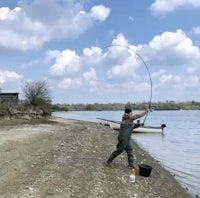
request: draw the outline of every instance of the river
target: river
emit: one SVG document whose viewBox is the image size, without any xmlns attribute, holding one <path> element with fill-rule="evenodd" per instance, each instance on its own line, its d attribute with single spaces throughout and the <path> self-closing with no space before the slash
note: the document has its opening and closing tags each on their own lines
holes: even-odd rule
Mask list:
<svg viewBox="0 0 200 198">
<path fill-rule="evenodd" d="M 150 113 L 147 117 L 145 121 L 145 125 L 155 126 L 159 126 L 162 124 L 166 124 L 167 127 L 164 130 L 164 135 L 158 134 L 133 134 L 132 137 L 142 148 L 146 150 L 168 170 L 171 172 L 184 188 L 187 188 L 189 193 L 193 196 L 200 196 L 200 128 L 200 111 L 185 111 L 154 111 Z M 80 120 L 98 122 L 97 117 L 118 121 L 121 119 L 122 111 L 76 111 L 72 112 L 57 112 L 53 113 L 53 116 Z M 144 120 L 141 118 L 141 122 Z"/>
</svg>

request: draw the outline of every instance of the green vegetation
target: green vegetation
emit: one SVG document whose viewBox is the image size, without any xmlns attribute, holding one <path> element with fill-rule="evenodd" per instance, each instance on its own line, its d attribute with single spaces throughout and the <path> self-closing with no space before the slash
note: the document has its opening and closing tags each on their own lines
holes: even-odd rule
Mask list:
<svg viewBox="0 0 200 198">
<path fill-rule="evenodd" d="M 129 102 L 125 104 L 121 103 L 112 103 L 104 104 L 100 103 L 88 104 L 53 104 L 51 110 L 54 111 L 97 111 L 116 110 L 124 110 L 125 107 L 129 107 L 134 110 L 143 110 L 149 107 L 149 103 L 145 102 L 137 103 L 133 103 Z M 155 110 L 200 110 L 200 102 L 193 101 L 183 102 L 167 101 L 165 102 L 154 102 L 151 104 L 151 108 Z"/>
<path fill-rule="evenodd" d="M 8 115 L 13 114 L 16 112 L 27 112 L 31 109 L 37 112 L 38 111 L 42 111 L 44 116 L 45 115 L 51 115 L 51 112 L 60 111 L 97 111 L 124 110 L 125 107 L 129 107 L 134 110 L 142 110 L 146 109 L 149 105 L 147 102 L 137 103 L 131 103 L 129 102 L 125 104 L 121 103 L 114 103 L 102 104 L 100 103 L 88 104 L 46 104 L 42 103 L 42 105 L 35 106 L 31 105 L 24 101 L 24 102 L 21 103 L 17 105 L 4 104 L 0 104 L 0 115 Z M 158 103 L 153 102 L 150 107 L 154 110 L 200 110 L 200 102 L 193 101 L 185 102 L 181 102 L 168 101 L 164 102 L 156 102 Z"/>
<path fill-rule="evenodd" d="M 46 81 L 34 81 L 30 82 L 27 82 L 23 88 L 25 99 L 26 100 L 18 102 L 17 104 L 9 102 L 5 102 L 0 103 L 0 117 L 4 118 L 8 118 L 15 117 L 15 118 L 22 117 L 26 117 L 27 119 L 27 116 L 32 117 L 38 118 L 39 117 L 44 117 L 50 115 L 51 115 L 51 103 L 50 90 Z"/>
<path fill-rule="evenodd" d="M 32 82 L 27 82 L 24 87 L 23 92 L 24 90 L 25 102 L 28 104 L 34 106 L 46 106 L 51 104 L 50 90 L 47 81 L 30 81 Z"/>
</svg>

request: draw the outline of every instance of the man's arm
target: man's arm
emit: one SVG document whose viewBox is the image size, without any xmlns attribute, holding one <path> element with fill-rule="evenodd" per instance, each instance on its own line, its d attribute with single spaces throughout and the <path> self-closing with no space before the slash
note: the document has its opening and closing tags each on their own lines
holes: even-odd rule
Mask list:
<svg viewBox="0 0 200 198">
<path fill-rule="evenodd" d="M 145 111 L 139 114 L 133 115 L 130 117 L 134 120 L 135 120 L 144 116 L 148 113 L 148 110 Z"/>
</svg>

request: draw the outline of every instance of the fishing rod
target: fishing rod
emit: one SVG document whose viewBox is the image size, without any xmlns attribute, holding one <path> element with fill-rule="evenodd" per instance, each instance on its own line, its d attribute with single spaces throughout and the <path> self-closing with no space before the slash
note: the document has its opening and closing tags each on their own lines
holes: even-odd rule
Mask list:
<svg viewBox="0 0 200 198">
<path fill-rule="evenodd" d="M 106 121 L 118 124 L 122 123 L 120 121 L 116 121 L 102 118 L 97 117 L 96 119 L 103 120 L 101 121 Z"/>
<path fill-rule="evenodd" d="M 131 51 L 136 55 L 137 55 L 144 65 L 148 74 L 150 83 L 150 93 L 149 100 L 148 109 L 151 110 L 152 96 L 152 81 L 149 69 L 146 63 L 140 54 L 138 53 L 133 49 L 128 46 L 123 45 L 119 44 L 112 44 L 114 45 L 109 45 L 102 48 L 101 48 L 102 50 L 107 48 L 114 47 L 122 47 L 126 48 Z M 148 115 L 149 111 L 148 111 L 144 118 L 143 123 L 144 124 Z"/>
</svg>

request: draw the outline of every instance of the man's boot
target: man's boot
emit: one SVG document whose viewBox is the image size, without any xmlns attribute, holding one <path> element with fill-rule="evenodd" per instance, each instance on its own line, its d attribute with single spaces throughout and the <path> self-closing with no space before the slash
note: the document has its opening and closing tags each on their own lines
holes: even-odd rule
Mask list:
<svg viewBox="0 0 200 198">
<path fill-rule="evenodd" d="M 133 154 L 130 154 L 129 152 L 128 157 L 128 164 L 130 168 L 135 168 L 134 165 L 134 158 Z"/>
<path fill-rule="evenodd" d="M 113 154 L 111 154 L 106 163 L 108 164 L 106 165 L 110 165 L 113 160 L 115 157 Z"/>
</svg>

